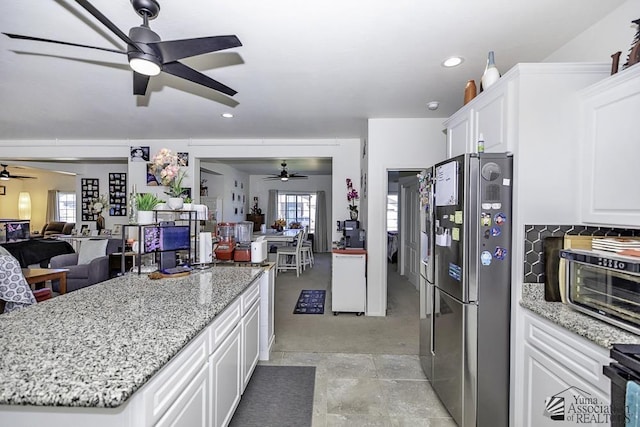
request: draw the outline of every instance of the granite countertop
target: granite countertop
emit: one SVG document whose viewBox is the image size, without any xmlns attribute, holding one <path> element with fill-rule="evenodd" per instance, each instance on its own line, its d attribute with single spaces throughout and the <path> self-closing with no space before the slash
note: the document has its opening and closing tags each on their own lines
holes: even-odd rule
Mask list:
<svg viewBox="0 0 640 427">
<path fill-rule="evenodd" d="M 152 280 L 145 275 L 130 274 L 44 301 L 28 308 L 0 315 L 0 404 L 84 407 L 116 407 L 122 404 L 200 332 L 262 273 L 263 269 L 215 268 L 200 271 L 195 270 L 188 277 Z"/>
<path fill-rule="evenodd" d="M 520 305 L 540 316 L 605 348 L 610 349 L 613 344 L 623 343 L 624 344 L 640 344 L 640 336 L 619 328 L 575 310 L 563 303 L 559 302 L 549 302 L 544 300 L 544 284 L 538 283 L 527 283 L 523 285 Z"/>
</svg>

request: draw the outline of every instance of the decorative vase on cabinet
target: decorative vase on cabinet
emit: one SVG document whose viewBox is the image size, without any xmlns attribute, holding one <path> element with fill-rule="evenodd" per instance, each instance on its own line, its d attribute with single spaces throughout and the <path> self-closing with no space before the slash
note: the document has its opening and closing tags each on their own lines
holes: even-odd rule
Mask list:
<svg viewBox="0 0 640 427">
<path fill-rule="evenodd" d="M 485 90 L 496 82 L 500 78 L 500 74 L 495 64 L 494 54 L 493 50 L 488 53 L 487 64 L 485 70 L 481 79 L 482 89 Z"/>
<path fill-rule="evenodd" d="M 477 94 L 477 88 L 474 80 L 469 80 L 466 85 L 465 87 L 464 96 L 464 105 L 465 105 L 473 99 Z"/>
<path fill-rule="evenodd" d="M 350 210 L 350 219 L 355 221 L 356 220 L 358 219 L 358 211 L 356 210 Z"/>
</svg>

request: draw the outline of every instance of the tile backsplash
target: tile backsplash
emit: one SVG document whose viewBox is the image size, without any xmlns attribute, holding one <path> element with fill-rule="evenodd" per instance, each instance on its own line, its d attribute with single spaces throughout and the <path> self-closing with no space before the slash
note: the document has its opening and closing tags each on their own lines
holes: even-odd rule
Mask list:
<svg viewBox="0 0 640 427">
<path fill-rule="evenodd" d="M 569 234 L 589 236 L 640 236 L 640 230 L 599 227 L 594 227 L 570 225 L 526 225 L 525 230 L 524 253 L 525 253 L 524 266 L 524 283 L 545 283 L 545 270 L 543 250 L 543 242 L 545 237 L 559 237 L 565 234 Z"/>
</svg>

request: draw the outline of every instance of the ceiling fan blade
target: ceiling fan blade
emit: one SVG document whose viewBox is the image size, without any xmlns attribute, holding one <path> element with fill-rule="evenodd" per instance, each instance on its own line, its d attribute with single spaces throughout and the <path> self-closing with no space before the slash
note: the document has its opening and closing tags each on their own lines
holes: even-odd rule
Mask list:
<svg viewBox="0 0 640 427">
<path fill-rule="evenodd" d="M 77 0 L 75 1 L 97 19 L 110 30 L 122 40 L 126 43 L 134 48 L 140 52 L 142 52 L 142 49 L 136 45 L 133 41 L 104 15 L 90 3 L 86 0 Z"/>
<path fill-rule="evenodd" d="M 210 88 L 230 96 L 233 96 L 238 92 L 187 66 L 179 62 L 175 61 L 167 64 L 163 64 L 162 71 L 173 75 Z"/>
<path fill-rule="evenodd" d="M 10 175 L 10 178 L 23 179 L 37 179 L 37 177 L 29 176 L 28 176 Z"/>
<path fill-rule="evenodd" d="M 35 37 L 14 34 L 6 33 L 2 33 L 9 37 L 15 39 L 29 40 L 43 42 L 53 43 L 57 44 L 73 46 L 78 47 L 88 48 L 100 50 L 123 54 L 127 52 L 118 50 L 86 45 L 80 44 L 47 39 Z"/>
<path fill-rule="evenodd" d="M 133 91 L 134 95 L 145 95 L 150 77 L 146 75 L 141 74 L 134 71 L 133 74 Z"/>
<path fill-rule="evenodd" d="M 162 56 L 164 64 L 169 63 L 181 59 L 231 48 L 242 46 L 240 40 L 234 35 L 228 35 L 224 36 L 216 36 L 167 41 L 154 42 L 147 44 L 158 49 Z"/>
</svg>

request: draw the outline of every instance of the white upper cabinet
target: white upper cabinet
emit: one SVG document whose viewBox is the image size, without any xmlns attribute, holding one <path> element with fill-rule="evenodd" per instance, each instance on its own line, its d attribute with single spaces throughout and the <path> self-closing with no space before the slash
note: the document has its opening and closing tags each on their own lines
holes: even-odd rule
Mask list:
<svg viewBox="0 0 640 427">
<path fill-rule="evenodd" d="M 640 112 L 640 65 L 635 65 L 581 91 L 581 116 L 580 135 L 582 155 L 581 160 L 581 201 L 583 222 L 598 225 L 609 225 L 623 227 L 640 227 L 640 192 L 638 188 L 640 152 L 640 129 L 637 122 Z"/>
<path fill-rule="evenodd" d="M 451 158 L 468 152 L 472 152 L 471 141 L 471 119 L 468 113 L 455 116 L 447 122 L 447 157 Z"/>
<path fill-rule="evenodd" d="M 484 152 L 508 152 L 506 144 L 508 83 L 509 77 L 504 77 L 489 89 L 483 92 L 466 105 L 445 122 L 447 129 L 447 153 L 449 158 L 466 153 L 477 153 L 479 140 L 482 134 L 484 142 Z"/>
<path fill-rule="evenodd" d="M 508 84 L 504 84 L 496 91 L 487 91 L 486 95 L 478 99 L 473 108 L 473 119 L 474 130 L 471 143 L 475 142 L 476 148 L 474 152 L 477 152 L 477 142 L 482 137 L 484 141 L 484 152 L 504 152 L 508 151 L 507 146 L 506 132 L 507 128 L 507 110 Z"/>
</svg>

